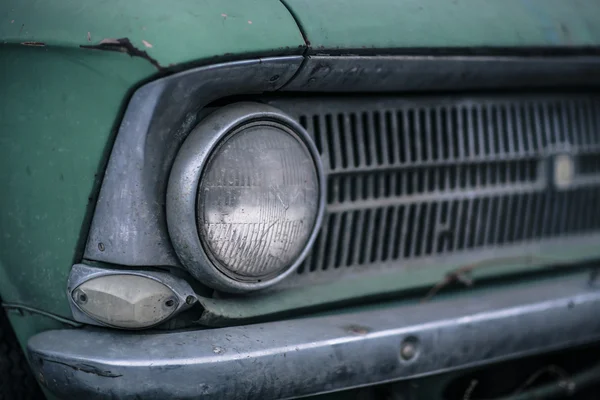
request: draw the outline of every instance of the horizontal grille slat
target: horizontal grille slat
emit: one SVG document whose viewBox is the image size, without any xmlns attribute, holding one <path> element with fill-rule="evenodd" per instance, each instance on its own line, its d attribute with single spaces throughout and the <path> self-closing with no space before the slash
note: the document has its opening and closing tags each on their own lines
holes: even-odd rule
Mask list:
<svg viewBox="0 0 600 400">
<path fill-rule="evenodd" d="M 475 257 L 484 250 L 496 249 L 499 256 L 503 247 L 542 243 L 547 240 L 600 233 L 600 98 L 593 94 L 521 95 L 427 98 L 360 98 L 279 99 L 270 102 L 299 120 L 314 139 L 323 160 L 327 177 L 327 208 L 325 220 L 311 252 L 298 271 L 300 275 L 327 270 L 344 270 L 348 267 L 383 265 L 403 267 L 404 263 L 440 257 L 449 262 L 457 254 L 471 254 Z M 566 184 L 559 185 L 559 168 L 572 168 Z M 557 160 L 566 156 L 570 165 L 560 166 Z"/>
<path fill-rule="evenodd" d="M 590 216 L 580 212 L 573 216 L 575 210 L 566 205 L 570 202 L 563 193 L 550 198 L 539 194 L 528 195 L 511 194 L 498 197 L 482 197 L 474 200 L 466 199 L 432 203 L 423 203 L 330 213 L 329 219 L 348 221 L 358 215 L 356 240 L 351 237 L 351 229 L 347 230 L 341 243 L 341 248 L 355 251 L 354 257 L 344 256 L 345 252 L 334 245 L 328 250 L 329 258 L 324 268 L 383 261 L 417 257 L 421 255 L 443 254 L 471 248 L 514 243 L 597 230 L 600 222 L 596 214 Z M 600 200 L 599 190 L 575 193 L 581 197 L 577 205 L 587 210 L 597 205 Z M 481 231 L 482 222 L 491 227 L 480 236 L 474 234 Z M 330 231 L 332 236 L 340 232 L 341 228 Z M 452 225 L 462 227 L 451 232 Z M 558 215 L 557 219 L 548 218 L 550 214 Z M 513 207 L 517 202 L 520 207 Z"/>
</svg>

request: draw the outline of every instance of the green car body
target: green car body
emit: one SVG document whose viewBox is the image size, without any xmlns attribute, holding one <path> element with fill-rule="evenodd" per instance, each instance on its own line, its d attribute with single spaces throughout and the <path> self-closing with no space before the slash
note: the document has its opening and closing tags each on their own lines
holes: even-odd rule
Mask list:
<svg viewBox="0 0 600 400">
<path fill-rule="evenodd" d="M 327 0 L 184 0 L 172 3 L 146 0 L 89 2 L 66 0 L 48 2 L 5 0 L 0 5 L 0 213 L 0 296 L 22 347 L 33 335 L 47 330 L 65 328 L 59 318 L 71 319 L 65 286 L 72 265 L 81 260 L 104 171 L 123 112 L 133 92 L 144 83 L 197 66 L 256 57 L 329 54 L 379 55 L 384 54 L 522 54 L 542 48 L 544 52 L 595 51 L 600 44 L 600 1 L 520 0 L 491 1 L 475 0 Z M 104 51 L 101 44 L 126 38 L 130 46 L 117 51 Z M 37 312 L 16 311 L 15 305 L 30 308 Z M 435 282 L 434 276 L 424 276 L 420 282 Z"/>
</svg>

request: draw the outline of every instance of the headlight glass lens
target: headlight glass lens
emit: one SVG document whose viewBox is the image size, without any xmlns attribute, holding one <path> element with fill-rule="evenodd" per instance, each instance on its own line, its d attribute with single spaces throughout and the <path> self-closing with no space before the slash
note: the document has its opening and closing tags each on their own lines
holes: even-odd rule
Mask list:
<svg viewBox="0 0 600 400">
<path fill-rule="evenodd" d="M 258 280 L 271 277 L 285 270 L 295 262 L 306 245 L 313 230 L 319 207 L 319 185 L 317 172 L 311 153 L 295 133 L 283 125 L 266 121 L 248 124 L 230 134 L 211 156 L 200 180 L 197 205 L 198 227 L 203 246 L 218 268 L 224 273 L 234 278 L 244 280 Z"/>
</svg>

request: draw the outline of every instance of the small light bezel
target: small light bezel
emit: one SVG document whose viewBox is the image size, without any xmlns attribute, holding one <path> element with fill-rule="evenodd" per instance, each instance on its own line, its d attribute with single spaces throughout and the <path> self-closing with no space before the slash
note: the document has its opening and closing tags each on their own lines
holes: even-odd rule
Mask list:
<svg viewBox="0 0 600 400">
<path fill-rule="evenodd" d="M 141 270 L 110 269 L 91 266 L 84 264 L 74 264 L 69 275 L 67 286 L 67 296 L 72 313 L 75 320 L 82 323 L 126 330 L 140 330 L 150 328 L 160 324 L 170 319 L 181 312 L 187 309 L 197 302 L 197 296 L 189 284 L 182 279 L 176 277 L 171 274 L 164 272 Z M 97 319 L 90 315 L 75 302 L 73 298 L 74 292 L 85 283 L 98 278 L 116 275 L 121 275 L 136 276 L 156 281 L 172 291 L 176 300 L 175 309 L 164 319 L 148 325 L 137 327 L 125 327 L 104 322 Z M 188 299 L 194 300 L 188 303 Z"/>
<path fill-rule="evenodd" d="M 248 102 L 243 102 L 225 106 L 209 115 L 198 124 L 190 133 L 179 150 L 172 167 L 168 184 L 166 200 L 167 225 L 173 246 L 183 266 L 197 279 L 208 286 L 226 292 L 241 293 L 263 289 L 271 286 L 284 279 L 296 270 L 309 252 L 321 226 L 325 209 L 325 181 L 323 167 L 319 153 L 313 141 L 303 127 L 293 119 L 274 107 L 264 104 Z M 319 192 L 317 201 L 318 207 L 312 231 L 302 251 L 292 264 L 278 274 L 266 279 L 246 280 L 238 280 L 222 272 L 213 262 L 211 256 L 207 254 L 201 241 L 201 234 L 197 225 L 197 200 L 198 190 L 203 173 L 214 151 L 232 132 L 239 131 L 243 126 L 258 121 L 266 121 L 279 124 L 293 132 L 304 144 L 312 157 L 316 172 Z"/>
</svg>

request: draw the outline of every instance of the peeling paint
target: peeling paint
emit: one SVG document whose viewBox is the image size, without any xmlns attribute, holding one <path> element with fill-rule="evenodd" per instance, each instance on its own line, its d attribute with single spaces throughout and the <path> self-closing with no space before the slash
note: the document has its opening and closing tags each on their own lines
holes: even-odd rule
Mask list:
<svg viewBox="0 0 600 400">
<path fill-rule="evenodd" d="M 134 46 L 128 38 L 112 39 L 114 38 L 107 38 L 102 40 L 97 45 L 80 45 L 80 48 L 86 49 L 121 52 L 125 53 L 132 57 L 139 57 L 147 60 L 160 71 L 164 69 L 158 62 L 157 60 L 148 55 L 147 51 L 143 51 Z M 147 47 L 153 47 L 150 43 L 143 41 L 144 45 Z"/>
<path fill-rule="evenodd" d="M 41 42 L 30 41 L 26 42 L 22 42 L 21 45 L 27 46 L 40 47 L 45 47 L 45 43 Z"/>
</svg>

